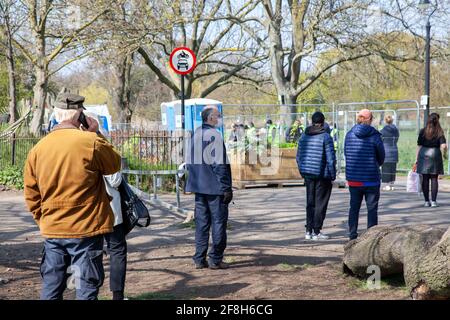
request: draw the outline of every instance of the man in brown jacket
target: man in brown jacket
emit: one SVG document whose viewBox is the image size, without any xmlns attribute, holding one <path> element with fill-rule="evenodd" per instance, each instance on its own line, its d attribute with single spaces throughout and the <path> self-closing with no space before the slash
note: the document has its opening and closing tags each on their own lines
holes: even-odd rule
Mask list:
<svg viewBox="0 0 450 320">
<path fill-rule="evenodd" d="M 96 120 L 86 116 L 88 128 L 84 128 L 78 120 L 83 109 L 84 97 L 65 93 L 59 96 L 55 108 L 55 117 L 59 124 L 30 151 L 25 165 L 24 176 L 24 192 L 27 205 L 40 229 L 42 236 L 46 238 L 40 270 L 43 281 L 41 299 L 61 299 L 71 272 L 76 289 L 77 299 L 96 299 L 104 278 L 102 258 L 103 242 L 103 235 L 112 232 L 114 219 L 102 175 L 112 174 L 120 170 L 120 156 L 98 131 L 98 124 Z"/>
</svg>

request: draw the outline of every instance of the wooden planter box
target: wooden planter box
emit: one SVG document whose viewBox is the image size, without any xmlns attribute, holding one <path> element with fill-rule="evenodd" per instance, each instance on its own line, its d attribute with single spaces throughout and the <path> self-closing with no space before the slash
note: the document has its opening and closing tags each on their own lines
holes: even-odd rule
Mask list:
<svg viewBox="0 0 450 320">
<path fill-rule="evenodd" d="M 248 153 L 233 150 L 228 154 L 230 161 L 233 181 L 233 185 L 238 188 L 243 188 L 250 185 L 262 185 L 260 184 L 281 186 L 284 184 L 296 184 L 303 183 L 303 180 L 299 173 L 296 161 L 296 149 L 279 149 L 279 153 L 278 156 L 274 155 L 272 162 L 268 161 L 262 164 L 260 157 L 257 157 L 256 161 L 249 161 L 250 157 Z"/>
</svg>

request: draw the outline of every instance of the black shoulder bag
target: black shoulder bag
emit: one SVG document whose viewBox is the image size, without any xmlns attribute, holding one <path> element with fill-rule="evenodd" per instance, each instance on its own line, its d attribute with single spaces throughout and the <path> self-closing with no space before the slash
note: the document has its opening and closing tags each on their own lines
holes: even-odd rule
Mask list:
<svg viewBox="0 0 450 320">
<path fill-rule="evenodd" d="M 151 218 L 148 210 L 144 203 L 138 197 L 132 190 L 126 181 L 123 179 L 118 189 L 120 193 L 121 199 L 121 203 L 123 222 L 124 229 L 127 235 L 135 226 L 142 227 L 148 227 L 151 221 Z"/>
</svg>

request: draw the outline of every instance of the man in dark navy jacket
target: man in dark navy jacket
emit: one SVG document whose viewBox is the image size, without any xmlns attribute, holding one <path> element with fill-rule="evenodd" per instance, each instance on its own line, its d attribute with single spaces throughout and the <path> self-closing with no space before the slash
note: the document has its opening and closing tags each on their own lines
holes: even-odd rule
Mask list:
<svg viewBox="0 0 450 320">
<path fill-rule="evenodd" d="M 223 262 L 223 257 L 227 239 L 226 230 L 228 218 L 228 206 L 233 197 L 232 186 L 231 169 L 227 158 L 225 146 L 221 135 L 217 128 L 221 115 L 217 108 L 208 106 L 201 112 L 203 125 L 196 129 L 191 140 L 190 152 L 187 156 L 187 163 L 188 177 L 186 191 L 195 193 L 195 219 L 196 231 L 195 235 L 196 251 L 193 258 L 196 268 L 224 269 L 229 266 Z M 212 246 L 208 253 L 209 263 L 205 260 L 208 250 L 210 226 L 212 229 Z"/>
<path fill-rule="evenodd" d="M 332 139 L 329 133 L 329 128 L 325 123 L 325 118 L 322 112 L 315 112 L 312 117 L 312 125 L 306 129 L 299 141 L 297 153 L 297 162 L 300 173 L 305 180 L 307 195 L 307 205 L 306 209 L 307 215 L 306 231 L 305 240 L 325 240 L 330 238 L 321 232 L 327 209 L 332 189 L 332 182 L 336 177 L 336 158 Z"/>
<path fill-rule="evenodd" d="M 347 134 L 345 138 L 345 145 L 344 149 L 346 164 L 346 178 L 350 192 L 349 227 L 349 236 L 350 240 L 356 239 L 358 235 L 357 230 L 359 217 L 359 213 L 363 198 L 365 197 L 368 213 L 367 229 L 378 224 L 378 204 L 380 196 L 380 166 L 384 163 L 385 157 L 385 151 L 381 135 L 378 130 L 371 126 L 373 118 L 372 113 L 367 109 L 362 109 L 357 116 L 357 123 Z"/>
</svg>

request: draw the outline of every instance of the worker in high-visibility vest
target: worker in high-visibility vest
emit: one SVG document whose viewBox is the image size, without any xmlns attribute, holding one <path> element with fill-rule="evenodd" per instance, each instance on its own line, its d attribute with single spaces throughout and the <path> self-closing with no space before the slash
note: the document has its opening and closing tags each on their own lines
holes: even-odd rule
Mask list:
<svg viewBox="0 0 450 320">
<path fill-rule="evenodd" d="M 334 124 L 331 126 L 331 130 L 330 135 L 333 140 L 334 150 L 337 151 L 338 147 L 338 131 L 336 127 L 336 124 Z"/>
<path fill-rule="evenodd" d="M 271 119 L 268 119 L 266 122 L 266 132 L 267 138 L 266 136 L 267 141 L 267 145 L 274 145 L 272 144 L 276 143 L 277 137 L 278 136 L 278 144 L 279 142 L 279 136 L 276 131 L 276 125 L 274 124 L 273 123 Z"/>
<path fill-rule="evenodd" d="M 297 119 L 293 124 L 286 132 L 286 142 L 288 142 L 297 143 L 301 136 L 304 132 L 305 131 L 305 127 L 302 123 L 300 119 Z"/>
</svg>

